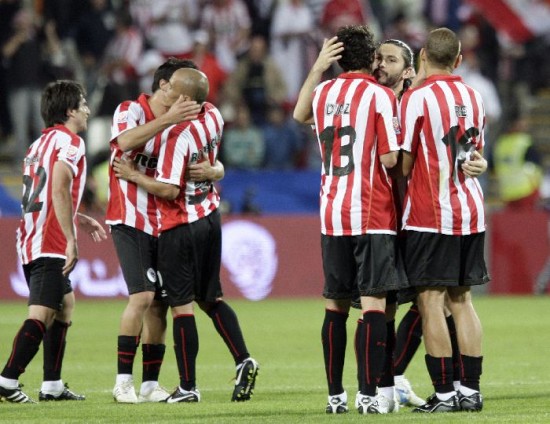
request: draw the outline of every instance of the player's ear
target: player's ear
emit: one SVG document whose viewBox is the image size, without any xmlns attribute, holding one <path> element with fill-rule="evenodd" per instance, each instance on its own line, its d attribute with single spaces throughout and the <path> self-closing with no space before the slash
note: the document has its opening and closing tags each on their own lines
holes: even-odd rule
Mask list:
<svg viewBox="0 0 550 424">
<path fill-rule="evenodd" d="M 454 65 L 454 69 L 458 68 L 462 62 L 462 58 L 463 58 L 462 54 L 459 54 L 456 59 Z"/>
</svg>

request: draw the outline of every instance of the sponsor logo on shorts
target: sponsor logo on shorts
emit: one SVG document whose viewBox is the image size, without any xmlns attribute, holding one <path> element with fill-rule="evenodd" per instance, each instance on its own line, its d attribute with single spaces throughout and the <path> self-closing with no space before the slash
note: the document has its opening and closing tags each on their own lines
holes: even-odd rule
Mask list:
<svg viewBox="0 0 550 424">
<path fill-rule="evenodd" d="M 147 271 L 147 277 L 151 282 L 156 283 L 157 279 L 157 275 L 155 270 L 151 268 L 150 267 Z"/>
</svg>

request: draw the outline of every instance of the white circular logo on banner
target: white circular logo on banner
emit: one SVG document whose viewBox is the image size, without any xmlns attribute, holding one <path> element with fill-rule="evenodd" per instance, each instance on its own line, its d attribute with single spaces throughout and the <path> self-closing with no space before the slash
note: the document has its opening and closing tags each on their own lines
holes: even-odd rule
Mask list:
<svg viewBox="0 0 550 424">
<path fill-rule="evenodd" d="M 238 220 L 222 225 L 222 232 L 223 239 L 222 248 L 222 263 L 230 273 L 230 278 L 234 285 L 238 287 L 242 294 L 250 300 L 260 300 L 266 297 L 272 290 L 272 284 L 277 271 L 278 259 L 276 249 L 276 242 L 272 235 L 263 227 L 250 221 Z"/>
</svg>

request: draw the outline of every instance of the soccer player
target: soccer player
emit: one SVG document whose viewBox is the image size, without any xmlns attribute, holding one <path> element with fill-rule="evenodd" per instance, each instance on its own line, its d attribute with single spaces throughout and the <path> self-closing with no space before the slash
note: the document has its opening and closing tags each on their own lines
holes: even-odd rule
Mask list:
<svg viewBox="0 0 550 424">
<path fill-rule="evenodd" d="M 167 128 L 160 136 L 161 145 L 157 167 L 156 179 L 144 174 L 123 161 L 115 160 L 114 169 L 117 177 L 133 182 L 156 196 L 160 215 L 160 232 L 158 244 L 158 270 L 172 311 L 174 344 L 180 377 L 179 386 L 166 401 L 171 403 L 200 401 L 200 393 L 196 386 L 195 369 L 198 350 L 198 336 L 194 315 L 193 300 L 209 315 L 235 360 L 237 375 L 231 401 L 247 401 L 251 397 L 259 367 L 257 363 L 248 352 L 236 314 L 223 299 L 219 274 L 221 265 L 221 223 L 219 210 L 219 196 L 211 180 L 194 181 L 189 178 L 188 171 L 196 164 L 207 162 L 213 166 L 216 162 L 223 129 L 223 120 L 219 111 L 215 106 L 205 101 L 208 90 L 208 80 L 203 73 L 195 69 L 185 68 L 176 71 L 172 78 L 181 82 L 183 99 L 195 101 L 202 106 L 198 118 Z"/>
<path fill-rule="evenodd" d="M 386 292 L 406 287 L 406 279 L 400 278 L 396 266 L 396 250 L 395 241 L 397 228 L 391 180 L 387 170 L 397 164 L 399 147 L 396 133 L 397 113 L 396 98 L 391 90 L 376 83 L 371 73 L 376 48 L 371 31 L 365 26 L 347 26 L 340 29 L 335 37 L 325 41 L 319 56 L 302 87 L 293 116 L 300 123 L 314 123 L 322 158 L 321 181 L 321 240 L 324 274 L 325 316 L 321 331 L 326 374 L 329 392 L 326 413 L 347 413 L 347 395 L 342 383 L 347 338 L 346 324 L 352 299 L 359 294 L 363 313 L 364 337 L 363 356 L 365 363 L 363 375 L 359 375 L 360 389 L 356 396 L 355 404 L 360 414 L 387 413 L 394 410 L 394 399 L 375 393 L 385 360 L 386 328 Z M 344 72 L 334 79 L 319 83 L 322 75 L 336 60 Z"/>
<path fill-rule="evenodd" d="M 41 137 L 30 146 L 24 159 L 23 176 L 22 218 L 17 233 L 17 248 L 29 289 L 28 316 L 15 337 L 11 354 L 0 376 L 0 398 L 17 403 L 35 403 L 21 389 L 18 379 L 44 342 L 44 379 L 39 396 L 40 401 L 59 400 L 85 400 L 84 396 L 73 393 L 61 380 L 61 371 L 65 350 L 67 332 L 70 326 L 75 300 L 69 277 L 78 260 L 78 252 L 75 222 L 97 242 L 107 238 L 106 232 L 100 224 L 92 218 L 77 212 L 84 189 L 86 173 L 85 144 L 77 133 L 86 130 L 90 112 L 85 97 L 85 92 L 81 85 L 72 81 L 62 80 L 51 83 L 44 88 L 41 100 L 41 114 L 46 126 Z"/>
<path fill-rule="evenodd" d="M 109 174 L 109 198 L 106 216 L 129 292 L 129 299 L 121 318 L 118 338 L 116 382 L 113 391 L 113 397 L 118 403 L 163 402 L 170 394 L 159 385 L 158 378 L 165 351 L 166 315 L 168 306 L 164 299 L 157 275 L 158 214 L 155 197 L 133 183 L 117 179 L 111 168 Z M 114 112 L 111 141 L 111 160 L 122 157 L 135 161 L 139 169 L 151 176 L 155 173 L 160 146 L 159 132 L 171 125 L 196 116 L 201 107 L 194 102 L 185 101 L 179 97 L 183 89 L 180 81 L 171 78 L 177 69 L 196 66 L 193 61 L 170 58 L 155 71 L 152 87 L 153 95 L 141 94 L 136 101 L 123 101 Z M 142 381 L 138 397 L 135 391 L 133 379 L 133 365 L 138 345 L 142 341 Z M 208 177 L 218 180 L 223 174 L 223 169 L 197 167 L 199 171 L 209 172 Z"/>
<path fill-rule="evenodd" d="M 485 221 L 482 189 L 476 177 L 482 172 L 483 166 L 472 165 L 469 158 L 480 159 L 484 144 L 485 112 L 480 94 L 451 73 L 461 62 L 460 43 L 455 33 L 445 27 L 430 31 L 425 47 L 420 52 L 421 65 L 426 78 L 422 85 L 405 93 L 401 102 L 400 114 L 403 137 L 403 153 L 402 170 L 404 175 L 410 175 L 403 215 L 403 227 L 406 231 L 405 263 L 410 284 L 417 288 L 419 310 L 422 318 L 427 367 L 435 390 L 424 405 L 416 407 L 412 412 L 449 412 L 461 410 L 478 411 L 482 409 L 483 403 L 479 385 L 482 368 L 481 340 L 482 336 L 481 324 L 473 306 L 470 287 L 489 281 L 484 256 Z M 452 345 L 444 313 L 446 295 L 457 331 L 461 365 L 460 388 L 457 393 L 453 385 Z"/>
</svg>

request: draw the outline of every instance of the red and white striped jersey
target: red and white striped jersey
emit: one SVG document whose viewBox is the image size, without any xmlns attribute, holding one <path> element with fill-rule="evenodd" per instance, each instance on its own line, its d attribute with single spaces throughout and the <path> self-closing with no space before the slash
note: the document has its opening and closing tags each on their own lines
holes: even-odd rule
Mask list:
<svg viewBox="0 0 550 424">
<path fill-rule="evenodd" d="M 187 167 L 191 164 L 207 160 L 214 166 L 218 155 L 224 124 L 223 119 L 218 109 L 210 103 L 205 103 L 202 110 L 197 119 L 181 123 L 168 128 L 162 133 L 161 146 L 156 179 L 162 182 L 175 185 L 181 188 L 179 196 L 174 200 L 157 199 L 161 217 L 161 231 L 165 231 L 176 226 L 193 222 L 205 217 L 218 208 L 220 199 L 212 181 L 196 182 L 189 180 L 186 175 Z"/>
<path fill-rule="evenodd" d="M 396 234 L 396 214 L 392 194 L 392 182 L 378 157 L 399 149 L 397 136 L 399 131 L 397 116 L 396 98 L 391 90 L 376 83 L 375 79 L 367 74 L 355 73 L 343 73 L 338 78 L 326 81 L 318 85 L 314 91 L 313 102 L 313 109 L 316 131 L 322 160 L 320 202 L 321 232 L 326 235 L 345 236 L 377 233 Z"/>
<path fill-rule="evenodd" d="M 461 164 L 475 150 L 481 150 L 484 145 L 484 136 L 485 114 L 482 99 L 478 92 L 463 83 L 461 77 L 453 75 L 437 75 L 428 78 L 424 84 L 404 94 L 401 104 L 400 116 L 403 138 L 402 148 L 412 154 L 415 158 L 408 186 L 403 215 L 403 228 L 416 231 L 440 233 L 450 235 L 466 235 L 485 231 L 485 221 L 482 189 L 477 178 L 466 177 L 461 168 Z"/>
<path fill-rule="evenodd" d="M 86 177 L 86 168 L 85 147 L 83 139 L 63 125 L 57 125 L 43 130 L 41 137 L 30 146 L 24 159 L 23 176 L 22 217 L 17 234 L 17 249 L 22 264 L 27 264 L 41 257 L 50 257 L 65 258 L 66 240 L 56 216 L 52 199 L 52 178 L 55 162 L 62 161 L 70 167 L 73 174 L 73 179 L 71 183 L 71 191 L 72 205 L 75 218 L 83 194 Z"/>
<path fill-rule="evenodd" d="M 119 179 L 115 175 L 111 166 L 109 172 L 109 192 L 106 216 L 106 223 L 110 225 L 124 224 L 154 236 L 158 236 L 159 218 L 155 197 L 144 189 L 139 187 L 134 183 Z M 152 121 L 155 117 L 148 103 L 149 96 L 142 93 L 136 101 L 126 101 L 120 104 L 115 111 L 112 124 L 110 145 L 111 151 L 110 161 L 122 157 L 135 162 L 139 171 L 154 178 L 160 146 L 160 133 L 150 139 L 143 147 L 126 152 L 121 151 L 117 142 L 117 137 L 123 132 Z"/>
</svg>

